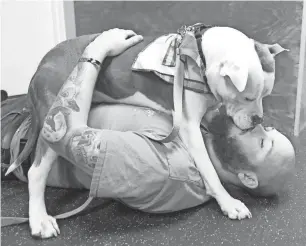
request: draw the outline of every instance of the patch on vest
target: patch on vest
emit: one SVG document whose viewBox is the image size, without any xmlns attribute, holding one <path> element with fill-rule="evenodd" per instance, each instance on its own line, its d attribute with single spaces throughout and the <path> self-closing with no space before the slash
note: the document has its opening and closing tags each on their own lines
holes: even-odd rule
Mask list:
<svg viewBox="0 0 306 246">
<path fill-rule="evenodd" d="M 167 34 L 169 35 L 164 35 L 158 38 L 152 42 L 143 50 L 139 53 L 134 62 L 132 66 L 132 71 L 153 72 L 165 82 L 173 84 L 175 71 L 176 61 L 176 48 L 178 44 L 178 38 L 181 36 L 178 34 Z M 201 69 L 194 60 L 189 57 L 184 56 L 184 87 L 191 90 L 202 93 L 210 93 L 210 90 L 207 84 L 201 73 Z"/>
</svg>

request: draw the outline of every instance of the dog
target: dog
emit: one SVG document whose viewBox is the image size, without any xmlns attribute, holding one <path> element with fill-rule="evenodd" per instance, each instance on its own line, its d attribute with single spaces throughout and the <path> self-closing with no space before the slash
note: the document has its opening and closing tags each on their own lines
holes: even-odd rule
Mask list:
<svg viewBox="0 0 306 246">
<path fill-rule="evenodd" d="M 222 102 L 226 109 L 226 113 L 230 116 L 237 127 L 244 130 L 250 129 L 262 122 L 263 114 L 262 99 L 271 93 L 274 85 L 275 75 L 275 56 L 285 50 L 278 44 L 262 44 L 251 39 L 241 32 L 233 28 L 227 27 L 211 27 L 200 34 L 200 43 L 195 38 L 194 29 L 186 29 L 190 39 L 181 43 L 191 50 L 190 57 L 200 65 L 199 58 L 205 58 L 206 69 L 204 74 L 211 93 L 200 93 L 193 90 L 184 89 L 184 93 L 181 126 L 179 134 L 193 158 L 202 177 L 208 194 L 216 199 L 221 209 L 225 215 L 236 214 L 232 219 L 239 219 L 249 217 L 250 213 L 246 206 L 241 202 L 231 197 L 222 185 L 207 153 L 200 129 L 201 121 L 207 109 L 218 102 Z M 97 83 L 93 98 L 93 103 L 120 103 L 148 107 L 171 115 L 173 107 L 172 85 L 164 83 L 156 74 L 143 72 L 132 72 L 131 68 L 138 54 L 153 41 L 155 37 L 144 37 L 144 41 L 126 51 L 118 57 L 108 58 L 104 61 Z M 32 105 L 32 116 L 31 137 L 16 163 L 21 162 L 35 143 L 47 113 L 61 87 L 73 69 L 86 46 L 96 38 L 98 34 L 93 34 L 66 41 L 58 45 L 45 55 L 32 79 L 29 89 L 28 98 Z M 48 227 L 40 226 L 40 217 L 46 214 L 43 194 L 46 178 L 51 167 L 52 161 L 57 157 L 56 153 L 49 148 L 39 139 L 39 147 L 34 162 L 29 172 L 29 187 L 30 199 L 29 212 L 31 229 L 35 228 L 35 234 L 45 235 L 42 231 Z M 47 215 L 49 224 L 58 229 L 55 219 Z M 195 50 L 194 44 L 198 44 Z"/>
</svg>

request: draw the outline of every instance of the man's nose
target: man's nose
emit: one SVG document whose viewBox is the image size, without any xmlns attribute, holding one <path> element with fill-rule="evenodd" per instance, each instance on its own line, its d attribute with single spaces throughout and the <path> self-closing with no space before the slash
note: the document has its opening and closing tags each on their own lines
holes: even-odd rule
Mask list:
<svg viewBox="0 0 306 246">
<path fill-rule="evenodd" d="M 251 119 L 252 119 L 252 124 L 255 126 L 262 123 L 263 121 L 263 117 L 261 117 L 257 115 L 253 115 Z"/>
</svg>

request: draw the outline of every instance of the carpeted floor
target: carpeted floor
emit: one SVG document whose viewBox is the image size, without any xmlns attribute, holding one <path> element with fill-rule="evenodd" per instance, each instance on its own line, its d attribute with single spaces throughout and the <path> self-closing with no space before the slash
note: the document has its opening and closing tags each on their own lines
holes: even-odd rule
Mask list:
<svg viewBox="0 0 306 246">
<path fill-rule="evenodd" d="M 251 210 L 253 215 L 252 219 L 240 221 L 231 221 L 222 215 L 217 205 L 214 201 L 190 210 L 166 215 L 152 215 L 133 210 L 115 202 L 96 200 L 90 211 L 80 216 L 58 222 L 62 233 L 59 237 L 43 241 L 31 238 L 28 224 L 3 228 L 1 233 L 3 246 L 30 245 L 58 245 L 62 246 L 67 245 L 106 245 L 110 246 L 129 245 L 171 245 L 180 246 L 202 245 L 249 246 L 254 245 L 259 246 L 306 245 L 306 167 L 305 163 L 306 157 L 306 130 L 295 142 L 297 153 L 297 168 L 296 177 L 285 193 L 273 199 L 255 199 L 247 195 L 234 190 L 232 193 L 237 197 L 243 196 L 243 200 Z M 26 216 L 28 203 L 27 185 L 17 181 L 2 181 L 2 216 Z M 47 188 L 47 205 L 49 212 L 53 214 L 66 211 L 82 203 L 87 197 L 85 192 Z"/>
</svg>

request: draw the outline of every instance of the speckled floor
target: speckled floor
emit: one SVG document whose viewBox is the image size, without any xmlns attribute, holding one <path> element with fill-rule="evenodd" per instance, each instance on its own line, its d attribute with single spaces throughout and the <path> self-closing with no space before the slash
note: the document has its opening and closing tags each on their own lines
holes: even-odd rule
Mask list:
<svg viewBox="0 0 306 246">
<path fill-rule="evenodd" d="M 297 173 L 296 178 L 290 186 L 287 192 L 274 199 L 255 199 L 244 194 L 243 199 L 253 213 L 253 219 L 238 221 L 232 221 L 223 216 L 214 201 L 200 207 L 177 213 L 162 215 L 154 215 L 132 210 L 115 202 L 105 202 L 102 206 L 103 200 L 96 200 L 91 211 L 81 216 L 58 222 L 62 233 L 59 237 L 43 241 L 32 239 L 29 233 L 29 228 L 27 224 L 2 228 L 2 245 L 6 246 L 27 245 L 54 245 L 58 246 L 71 245 L 83 246 L 88 245 L 106 245 L 110 246 L 129 245 L 171 245 L 180 246 L 202 245 L 249 246 L 253 245 L 260 246 L 281 246 L 306 245 L 306 167 L 305 163 L 306 157 L 306 132 L 304 132 L 296 142 L 297 156 Z M 27 215 L 28 198 L 26 185 L 16 181 L 2 181 L 2 216 L 23 216 Z M 86 199 L 86 193 L 82 192 L 48 188 L 47 193 L 47 207 L 51 214 L 66 211 L 79 204 Z M 231 193 L 237 194 L 237 190 Z"/>
</svg>

